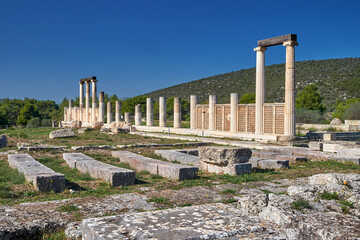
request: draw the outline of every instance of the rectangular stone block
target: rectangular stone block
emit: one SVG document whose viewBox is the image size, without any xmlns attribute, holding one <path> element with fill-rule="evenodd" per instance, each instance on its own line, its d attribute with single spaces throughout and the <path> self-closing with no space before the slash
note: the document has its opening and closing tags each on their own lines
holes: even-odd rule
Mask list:
<svg viewBox="0 0 360 240">
<path fill-rule="evenodd" d="M 259 160 L 257 164 L 257 168 L 264 169 L 276 169 L 289 168 L 289 160 Z"/>
<path fill-rule="evenodd" d="M 153 174 L 161 175 L 160 176 L 177 180 L 181 180 L 192 179 L 196 178 L 198 173 L 199 169 L 198 167 L 187 166 L 163 161 L 150 158 L 139 155 L 131 152 L 125 151 L 113 151 L 112 154 L 113 157 L 118 157 L 121 162 L 128 163 L 130 166 L 138 171 L 147 171 Z"/>
<path fill-rule="evenodd" d="M 25 178 L 27 182 L 31 182 L 38 191 L 48 191 L 63 192 L 65 189 L 65 176 L 62 174 L 56 172 L 40 163 L 33 158 L 28 154 L 8 154 L 8 160 L 9 164 L 12 168 L 16 168 L 20 173 L 24 174 Z"/>
<path fill-rule="evenodd" d="M 164 158 L 169 161 L 177 161 L 181 163 L 182 164 L 197 166 L 199 165 L 199 157 L 177 151 L 178 150 L 155 150 L 155 154 L 156 154 Z"/>
<path fill-rule="evenodd" d="M 323 149 L 323 143 L 318 141 L 314 142 L 309 142 L 309 148 L 314 151 L 322 151 Z"/>
<path fill-rule="evenodd" d="M 200 161 L 199 165 L 199 169 L 202 171 L 214 173 L 219 174 L 239 175 L 243 174 L 247 174 L 251 173 L 252 164 L 250 163 L 230 164 L 226 166 L 209 163 L 201 161 Z"/>
<path fill-rule="evenodd" d="M 75 168 L 84 173 L 89 173 L 91 177 L 105 179 L 103 180 L 110 182 L 111 186 L 116 186 L 131 185 L 135 183 L 135 172 L 131 170 L 118 167 L 98 161 L 88 156 L 81 153 L 64 153 L 63 156 L 64 159 L 71 168 Z"/>
<path fill-rule="evenodd" d="M 336 140 L 336 133 L 324 133 L 323 136 L 323 140 L 326 141 L 332 141 Z"/>
<path fill-rule="evenodd" d="M 285 155 L 278 153 L 262 151 L 253 151 L 253 157 L 262 158 L 272 160 L 288 160 L 291 162 L 302 162 L 307 161 L 307 158 L 302 156 L 290 155 Z"/>
<path fill-rule="evenodd" d="M 199 150 L 199 154 L 200 160 L 206 162 L 221 165 L 235 164 L 242 163 L 249 161 L 252 155 L 252 151 L 248 148 L 236 147 L 238 148 L 232 147 L 200 147 Z"/>
</svg>

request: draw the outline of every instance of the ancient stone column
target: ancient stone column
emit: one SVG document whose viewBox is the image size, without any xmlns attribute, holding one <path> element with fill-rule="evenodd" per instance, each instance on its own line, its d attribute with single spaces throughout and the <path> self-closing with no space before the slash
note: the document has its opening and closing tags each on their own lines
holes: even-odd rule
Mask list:
<svg viewBox="0 0 360 240">
<path fill-rule="evenodd" d="M 131 124 L 131 116 L 129 112 L 125 112 L 124 118 L 125 124 Z"/>
<path fill-rule="evenodd" d="M 111 124 L 111 123 L 113 120 L 112 108 L 112 104 L 111 102 L 107 102 L 107 123 L 110 124 Z"/>
<path fill-rule="evenodd" d="M 149 126 L 153 126 L 153 99 L 151 98 L 147 98 L 146 113 L 146 125 Z"/>
<path fill-rule="evenodd" d="M 96 77 L 92 77 L 91 79 L 92 87 L 92 120 L 91 118 L 93 125 L 96 121 L 96 115 L 97 99 L 97 82 Z"/>
<path fill-rule="evenodd" d="M 141 104 L 137 104 L 135 107 L 135 125 L 137 126 L 141 126 L 142 123 L 141 122 L 142 115 L 141 108 Z"/>
<path fill-rule="evenodd" d="M 230 108 L 230 132 L 236 132 L 237 130 L 237 106 L 239 102 L 239 94 L 237 93 L 231 93 Z"/>
<path fill-rule="evenodd" d="M 79 97 L 79 106 L 80 110 L 79 115 L 79 119 L 80 121 L 84 121 L 83 116 L 84 99 L 84 81 L 81 80 L 79 83 L 79 88 L 80 92 Z"/>
<path fill-rule="evenodd" d="M 121 107 L 121 105 L 119 101 L 116 101 L 115 104 L 115 118 L 116 124 L 120 123 Z"/>
<path fill-rule="evenodd" d="M 64 107 L 64 120 L 65 122 L 69 121 L 68 118 L 68 107 Z"/>
<path fill-rule="evenodd" d="M 97 121 L 104 123 L 105 113 L 105 109 L 104 96 L 104 92 L 100 92 L 99 95 L 99 120 Z"/>
<path fill-rule="evenodd" d="M 209 95 L 209 129 L 210 131 L 214 131 L 216 129 L 215 126 L 215 119 L 216 115 L 215 108 L 217 100 L 217 99 L 216 95 Z"/>
<path fill-rule="evenodd" d="M 197 95 L 191 95 L 190 98 L 190 129 L 196 129 L 196 106 L 198 103 L 198 99 Z"/>
<path fill-rule="evenodd" d="M 167 113 L 166 108 L 167 110 L 166 101 L 166 97 L 159 97 L 159 126 L 162 127 L 166 127 Z"/>
<path fill-rule="evenodd" d="M 286 50 L 285 79 L 285 97 L 284 118 L 284 136 L 295 136 L 295 47 L 299 44 L 295 41 L 288 41 L 283 43 L 283 46 L 286 46 Z"/>
<path fill-rule="evenodd" d="M 74 107 L 73 110 L 73 120 L 78 121 L 78 113 L 77 115 L 78 111 L 78 107 Z"/>
<path fill-rule="evenodd" d="M 255 114 L 255 134 L 263 134 L 263 106 L 265 99 L 265 51 L 268 49 L 265 47 L 258 47 L 253 49 L 256 51 L 256 87 Z"/>
<path fill-rule="evenodd" d="M 69 103 L 68 116 L 68 121 L 70 121 L 74 120 L 73 117 L 73 113 L 72 115 L 73 111 L 73 99 L 69 99 Z"/>
<path fill-rule="evenodd" d="M 89 115 L 90 99 L 90 82 L 88 79 L 86 82 L 86 88 L 85 105 L 86 105 L 85 108 L 86 108 L 85 113 L 85 120 L 88 124 L 90 122 Z"/>
<path fill-rule="evenodd" d="M 174 100 L 174 128 L 181 128 L 181 98 L 175 97 Z"/>
</svg>

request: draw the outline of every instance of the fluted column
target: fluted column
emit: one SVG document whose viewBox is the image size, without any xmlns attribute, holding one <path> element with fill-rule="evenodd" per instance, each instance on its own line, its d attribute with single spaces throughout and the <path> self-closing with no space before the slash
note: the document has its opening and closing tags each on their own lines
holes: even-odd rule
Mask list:
<svg viewBox="0 0 360 240">
<path fill-rule="evenodd" d="M 131 116 L 129 112 L 125 112 L 124 117 L 125 124 L 131 124 Z"/>
<path fill-rule="evenodd" d="M 166 97 L 159 97 L 159 126 L 162 127 L 166 127 L 167 113 L 166 108 L 167 110 L 166 101 Z"/>
<path fill-rule="evenodd" d="M 198 99 L 197 95 L 191 95 L 190 98 L 190 129 L 196 129 L 196 106 L 198 103 Z"/>
<path fill-rule="evenodd" d="M 79 120 L 78 117 L 78 107 L 74 107 L 73 110 L 73 120 L 78 121 Z"/>
<path fill-rule="evenodd" d="M 69 121 L 68 118 L 68 107 L 64 107 L 64 120 L 65 122 Z"/>
<path fill-rule="evenodd" d="M 116 124 L 120 123 L 121 107 L 121 105 L 119 101 L 116 101 L 115 104 L 115 118 Z"/>
<path fill-rule="evenodd" d="M 90 100 L 90 80 L 87 80 L 86 83 L 86 88 L 85 105 L 86 105 L 85 108 L 86 108 L 85 113 L 85 120 L 88 124 L 90 121 L 89 116 Z"/>
<path fill-rule="evenodd" d="M 73 99 L 69 99 L 69 103 L 68 116 L 69 120 L 67 121 L 71 121 L 74 120 L 73 117 Z"/>
<path fill-rule="evenodd" d="M 181 98 L 175 97 L 174 100 L 174 128 L 181 128 Z"/>
<path fill-rule="evenodd" d="M 79 84 L 79 88 L 80 92 L 79 97 L 79 119 L 80 121 L 84 121 L 83 116 L 84 99 L 84 81 L 80 81 Z"/>
<path fill-rule="evenodd" d="M 210 131 L 214 131 L 216 129 L 215 126 L 215 118 L 216 116 L 215 107 L 217 100 L 217 99 L 216 95 L 209 95 L 209 129 Z"/>
<path fill-rule="evenodd" d="M 298 43 L 295 41 L 288 41 L 283 43 L 283 46 L 286 46 L 286 50 L 285 79 L 285 97 L 284 118 L 284 136 L 295 136 L 295 46 L 298 46 Z"/>
<path fill-rule="evenodd" d="M 149 126 L 153 126 L 153 99 L 151 98 L 147 98 L 146 113 L 146 125 Z"/>
<path fill-rule="evenodd" d="M 92 87 L 92 123 L 94 124 L 96 121 L 96 115 L 97 99 L 97 82 L 96 77 L 92 77 L 91 79 Z"/>
<path fill-rule="evenodd" d="M 113 120 L 112 108 L 112 104 L 111 102 L 107 102 L 107 123 L 110 124 Z"/>
<path fill-rule="evenodd" d="M 239 102 L 239 94 L 237 93 L 231 93 L 230 111 L 231 118 L 230 119 L 230 132 L 236 132 L 237 130 L 237 106 Z"/>
<path fill-rule="evenodd" d="M 141 121 L 142 115 L 141 108 L 141 104 L 137 104 L 135 107 L 135 125 L 137 126 L 141 126 Z"/>
<path fill-rule="evenodd" d="M 97 121 L 104 123 L 105 113 L 105 107 L 104 96 L 104 92 L 100 92 L 99 95 L 99 120 Z"/>
<path fill-rule="evenodd" d="M 255 114 L 255 134 L 263 134 L 263 106 L 265 98 L 265 52 L 267 48 L 263 47 L 258 47 L 253 50 L 256 51 L 256 99 L 255 103 L 256 107 Z"/>
</svg>

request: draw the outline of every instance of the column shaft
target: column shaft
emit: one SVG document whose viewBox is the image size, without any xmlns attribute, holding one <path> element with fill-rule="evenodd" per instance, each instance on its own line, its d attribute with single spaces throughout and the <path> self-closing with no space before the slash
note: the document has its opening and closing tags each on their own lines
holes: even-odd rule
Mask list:
<svg viewBox="0 0 360 240">
<path fill-rule="evenodd" d="M 116 124 L 120 123 L 121 106 L 121 105 L 119 101 L 116 101 L 115 104 L 115 118 Z"/>
<path fill-rule="evenodd" d="M 174 128 L 181 128 L 181 98 L 175 97 L 174 100 Z"/>
<path fill-rule="evenodd" d="M 135 125 L 137 126 L 141 126 L 141 121 L 142 115 L 141 108 L 141 104 L 137 104 L 135 107 Z"/>
<path fill-rule="evenodd" d="M 239 102 L 239 94 L 237 93 L 231 93 L 230 111 L 231 118 L 230 119 L 230 132 L 236 132 L 237 130 L 237 106 Z"/>
<path fill-rule="evenodd" d="M 100 92 L 99 95 L 99 120 L 97 121 L 104 123 L 105 113 L 105 109 L 104 96 L 104 92 Z"/>
<path fill-rule="evenodd" d="M 267 48 L 263 47 L 258 47 L 253 50 L 256 51 L 256 88 L 255 119 L 255 134 L 263 134 L 263 106 L 265 99 L 265 52 Z"/>
<path fill-rule="evenodd" d="M 97 80 L 93 80 L 95 79 L 91 80 L 92 84 L 92 116 L 91 121 L 92 119 L 92 123 L 93 125 L 96 121 L 96 116 L 97 100 Z"/>
<path fill-rule="evenodd" d="M 81 81 L 79 83 L 79 88 L 80 92 L 79 97 L 79 109 L 80 107 L 79 116 L 79 120 L 82 121 L 83 121 L 83 115 L 82 113 L 84 105 L 84 83 L 85 82 Z"/>
<path fill-rule="evenodd" d="M 73 117 L 73 101 L 71 98 L 69 101 L 68 117 L 69 120 L 67 121 L 71 121 L 74 120 Z"/>
<path fill-rule="evenodd" d="M 107 123 L 110 124 L 111 124 L 111 123 L 113 120 L 112 108 L 112 104 L 111 102 L 107 102 Z"/>
<path fill-rule="evenodd" d="M 146 125 L 149 126 L 153 126 L 153 99 L 151 98 L 147 98 L 146 113 Z"/>
<path fill-rule="evenodd" d="M 166 127 L 167 113 L 166 108 L 167 110 L 166 101 L 166 97 L 159 97 L 159 126 L 162 127 Z"/>
<path fill-rule="evenodd" d="M 217 100 L 217 99 L 216 95 L 209 95 L 209 129 L 210 131 L 214 131 L 216 129 L 215 126 L 215 119 L 216 115 L 215 108 Z"/>
<path fill-rule="evenodd" d="M 197 95 L 191 95 L 190 98 L 190 129 L 196 129 L 196 106 L 198 102 L 198 98 Z"/>
<path fill-rule="evenodd" d="M 125 124 L 131 124 L 131 116 L 129 112 L 125 112 L 124 117 Z"/>
<path fill-rule="evenodd" d="M 86 105 L 85 108 L 86 108 L 85 113 L 85 120 L 88 124 L 90 122 L 89 115 L 90 99 L 90 81 L 86 81 L 86 88 L 85 105 Z"/>
<path fill-rule="evenodd" d="M 295 136 L 295 47 L 299 44 L 294 41 L 289 41 L 282 44 L 286 46 L 286 50 L 285 79 L 285 97 L 284 118 L 284 136 Z"/>
</svg>

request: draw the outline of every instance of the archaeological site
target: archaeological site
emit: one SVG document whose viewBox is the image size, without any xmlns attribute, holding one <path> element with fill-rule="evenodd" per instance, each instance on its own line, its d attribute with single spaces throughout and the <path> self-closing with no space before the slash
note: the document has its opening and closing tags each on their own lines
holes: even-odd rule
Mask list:
<svg viewBox="0 0 360 240">
<path fill-rule="evenodd" d="M 332 240 L 349 239 L 360 239 L 360 120 L 334 118 L 331 122 L 325 124 L 298 122 L 296 109 L 298 86 L 296 78 L 295 49 L 299 49 L 296 34 L 289 34 L 258 41 L 252 53 L 256 58 L 254 102 L 241 102 L 242 96 L 235 87 L 227 97 L 230 101 L 218 101 L 217 95 L 211 94 L 201 101 L 196 91 L 187 95 L 145 95 L 133 101 L 109 97 L 104 91 L 97 92 L 106 80 L 98 76 L 86 76 L 67 88 L 79 88 L 79 95 L 67 100 L 68 104 L 57 110 L 62 119 L 52 123 L 52 127 L 6 126 L 0 130 L 0 239 L 70 239 L 101 240 L 122 239 L 135 240 L 156 239 L 160 240 L 241 239 L 303 240 L 316 239 Z M 267 102 L 266 91 L 272 87 L 266 85 L 265 52 L 272 46 L 281 47 L 285 53 L 284 88 L 275 90 L 284 95 L 284 102 Z"/>
</svg>

